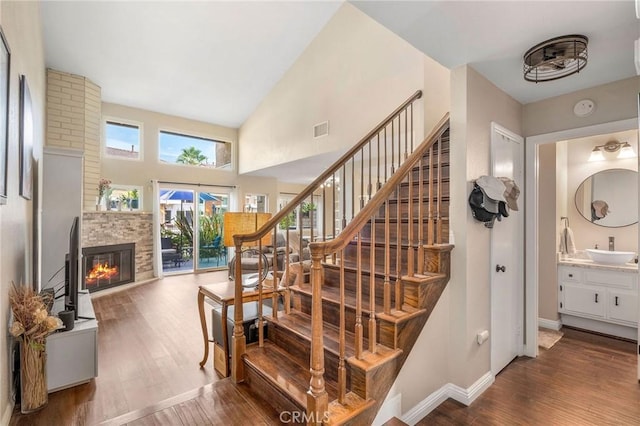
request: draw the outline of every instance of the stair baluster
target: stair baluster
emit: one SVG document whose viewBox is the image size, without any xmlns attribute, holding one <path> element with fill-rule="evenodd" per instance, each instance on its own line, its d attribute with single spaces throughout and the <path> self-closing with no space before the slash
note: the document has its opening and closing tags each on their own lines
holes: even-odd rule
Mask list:
<svg viewBox="0 0 640 426">
<path fill-rule="evenodd" d="M 346 377 L 345 355 L 346 343 L 345 333 L 346 331 L 345 308 L 345 266 L 343 260 L 340 263 L 340 281 L 339 290 L 340 294 L 339 323 L 340 330 L 339 331 L 339 353 L 338 376 L 338 401 L 344 405 L 345 399 L 347 382 Z M 344 260 L 344 250 L 340 250 L 340 258 Z"/>
<path fill-rule="evenodd" d="M 361 233 L 357 233 L 357 237 L 356 270 L 357 268 L 356 277 L 356 304 L 355 331 L 355 344 L 356 358 L 362 359 L 363 345 L 362 307 L 362 242 Z"/>
<path fill-rule="evenodd" d="M 419 163 L 419 174 L 418 179 L 420 183 L 419 186 L 418 197 L 420 201 L 418 205 L 418 250 L 417 257 L 418 273 L 422 274 L 424 272 L 423 268 L 424 262 L 424 227 L 422 218 L 424 217 L 424 170 L 424 156 L 421 156 Z"/>
<path fill-rule="evenodd" d="M 408 201 L 407 236 L 408 240 L 407 253 L 407 274 L 410 278 L 414 276 L 415 260 L 414 254 L 413 237 L 414 210 L 413 203 L 413 187 L 414 183 L 413 176 L 413 172 L 409 173 L 408 188 Z M 418 200 L 418 203 L 421 204 L 423 200 Z"/>
<path fill-rule="evenodd" d="M 370 315 L 368 327 L 369 351 L 372 353 L 376 353 L 377 343 L 375 309 L 376 304 L 375 301 L 375 269 L 376 261 L 375 263 L 376 253 L 375 247 L 376 237 L 376 215 L 374 214 L 370 220 L 370 225 L 371 229 L 370 236 L 371 246 L 370 250 L 369 271 L 370 278 L 369 287 L 369 309 Z"/>
<path fill-rule="evenodd" d="M 442 169 L 441 165 L 442 151 L 442 138 L 439 136 L 437 144 L 438 149 L 437 162 L 437 198 L 436 202 L 437 206 L 436 214 L 437 232 L 437 244 L 442 244 L 443 240 L 443 231 L 441 211 L 442 193 Z"/>
<path fill-rule="evenodd" d="M 400 197 L 401 189 L 400 183 L 396 187 L 396 207 L 397 212 L 396 221 L 396 267 L 395 271 L 396 275 L 395 290 L 395 310 L 400 311 L 402 307 L 401 302 L 401 264 L 402 258 L 401 254 L 402 246 L 401 244 L 402 238 L 401 226 L 402 222 L 402 205 Z"/>
<path fill-rule="evenodd" d="M 385 226 L 384 261 L 384 286 L 383 312 L 389 316 L 391 309 L 391 295 L 390 272 L 390 266 L 391 262 L 390 255 L 391 251 L 390 242 L 390 211 L 389 200 L 385 200 Z"/>
</svg>

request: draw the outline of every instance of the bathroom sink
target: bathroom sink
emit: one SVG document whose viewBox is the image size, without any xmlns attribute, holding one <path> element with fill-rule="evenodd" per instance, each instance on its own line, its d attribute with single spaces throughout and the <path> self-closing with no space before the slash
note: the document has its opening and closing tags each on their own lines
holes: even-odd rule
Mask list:
<svg viewBox="0 0 640 426">
<path fill-rule="evenodd" d="M 593 261 L 598 263 L 613 264 L 617 264 L 621 265 L 626 263 L 630 261 L 635 257 L 636 253 L 634 252 L 612 251 L 601 250 L 595 249 L 586 249 L 587 254 Z"/>
</svg>

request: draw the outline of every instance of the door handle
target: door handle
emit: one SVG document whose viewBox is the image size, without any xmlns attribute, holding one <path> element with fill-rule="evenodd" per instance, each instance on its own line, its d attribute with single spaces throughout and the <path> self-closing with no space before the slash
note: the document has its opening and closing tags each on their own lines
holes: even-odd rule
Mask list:
<svg viewBox="0 0 640 426">
<path fill-rule="evenodd" d="M 504 265 L 500 266 L 501 265 L 496 265 L 496 269 L 495 267 L 496 272 L 504 272 L 506 271 L 506 267 Z"/>
<path fill-rule="evenodd" d="M 598 293 L 595 293 L 595 303 L 598 303 Z"/>
<path fill-rule="evenodd" d="M 615 306 L 619 306 L 618 300 L 618 296 L 615 296 Z"/>
</svg>

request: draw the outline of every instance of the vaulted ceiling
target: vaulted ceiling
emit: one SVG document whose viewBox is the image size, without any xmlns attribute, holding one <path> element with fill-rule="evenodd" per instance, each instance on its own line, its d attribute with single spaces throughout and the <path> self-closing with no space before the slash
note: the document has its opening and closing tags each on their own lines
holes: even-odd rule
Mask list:
<svg viewBox="0 0 640 426">
<path fill-rule="evenodd" d="M 232 127 L 240 127 L 309 44 L 342 5 L 343 1 L 235 1 L 231 2 L 211 1 L 164 2 L 44 1 L 41 5 L 44 32 L 46 65 L 54 69 L 87 76 L 101 87 L 104 101 L 140 108 Z M 634 0 L 616 1 L 534 1 L 351 1 L 352 4 L 432 58 L 449 68 L 469 64 L 497 86 L 523 104 L 634 76 L 634 40 L 640 39 L 640 21 L 636 16 Z M 522 55 L 531 47 L 547 39 L 567 34 L 583 34 L 589 38 L 588 66 L 578 74 L 556 81 L 538 84 L 527 82 L 522 78 Z M 303 162 L 287 165 L 289 178 L 296 177 L 295 168 L 308 172 L 310 164 Z"/>
</svg>

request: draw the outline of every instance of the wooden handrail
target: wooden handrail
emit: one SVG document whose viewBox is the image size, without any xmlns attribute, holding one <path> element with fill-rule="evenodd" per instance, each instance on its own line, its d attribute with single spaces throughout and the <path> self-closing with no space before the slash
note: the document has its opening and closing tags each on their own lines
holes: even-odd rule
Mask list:
<svg viewBox="0 0 640 426">
<path fill-rule="evenodd" d="M 417 161 L 423 156 L 425 151 L 430 148 L 447 129 L 449 120 L 449 114 L 447 112 L 421 144 L 396 171 L 382 187 L 365 206 L 340 233 L 337 237 L 331 240 L 319 242 L 311 242 L 309 246 L 312 256 L 322 257 L 343 249 L 349 244 L 375 213 L 389 197 L 410 171 Z M 256 235 L 254 239 L 260 237 Z"/>
<path fill-rule="evenodd" d="M 329 178 L 369 142 L 374 136 L 385 128 L 399 113 L 405 109 L 416 100 L 422 98 L 422 91 L 418 90 L 390 114 L 377 126 L 364 137 L 352 148 L 342 156 L 329 168 L 317 178 L 292 200 L 278 212 L 258 230 L 251 234 L 233 235 L 235 245 L 241 245 L 245 242 L 255 241 L 263 237 L 282 221 L 286 217 L 303 201 L 312 195 L 315 190 Z"/>
</svg>

